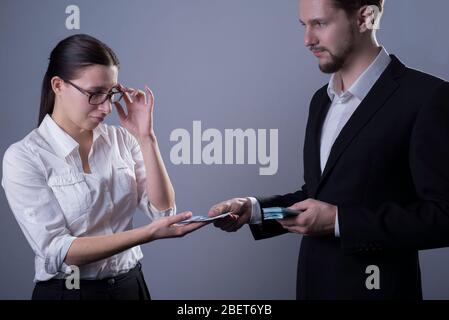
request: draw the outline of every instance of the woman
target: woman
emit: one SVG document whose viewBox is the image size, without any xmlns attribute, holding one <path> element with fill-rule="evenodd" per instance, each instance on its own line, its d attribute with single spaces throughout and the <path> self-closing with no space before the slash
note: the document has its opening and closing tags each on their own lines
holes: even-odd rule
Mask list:
<svg viewBox="0 0 449 320">
<path fill-rule="evenodd" d="M 119 62 L 113 51 L 99 40 L 87 35 L 75 35 L 61 41 L 51 53 L 48 69 L 43 80 L 39 122 L 39 127 L 28 134 L 25 138 L 9 147 L 3 158 L 3 184 L 10 207 L 35 254 L 35 286 L 32 299 L 151 299 L 138 261 L 143 257 L 139 245 L 163 238 L 179 237 L 203 226 L 205 222 L 183 225 L 177 223 L 192 216 L 189 211 L 176 215 L 174 191 L 160 154 L 152 122 L 154 100 L 152 92 L 146 87 L 145 92 L 125 87 L 117 83 Z M 133 214 L 136 208 L 143 210 L 153 222 L 140 228 L 133 228 Z M 112 110 L 112 103 L 116 107 L 122 128 L 101 123 Z M 67 288 L 67 280 L 77 269 L 80 276 L 80 289 Z M 119 101 L 123 98 L 126 104 L 126 114 Z"/>
</svg>

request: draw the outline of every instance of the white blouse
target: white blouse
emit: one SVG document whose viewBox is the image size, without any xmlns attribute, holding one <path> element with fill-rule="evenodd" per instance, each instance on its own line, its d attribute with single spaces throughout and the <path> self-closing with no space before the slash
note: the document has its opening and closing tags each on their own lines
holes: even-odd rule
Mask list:
<svg viewBox="0 0 449 320">
<path fill-rule="evenodd" d="M 71 268 L 63 262 L 72 242 L 78 237 L 108 235 L 133 229 L 133 215 L 137 207 L 143 211 L 151 220 L 176 214 L 176 207 L 161 211 L 149 202 L 146 190 L 146 175 L 142 153 L 136 139 L 123 127 L 101 124 L 93 130 L 93 143 L 88 158 L 91 174 L 84 173 L 80 156 L 78 143 L 56 124 L 48 114 L 39 127 L 28 134 L 25 138 L 9 147 L 4 155 L 2 184 L 12 211 L 35 254 L 35 282 L 48 280 L 52 278 L 62 278 L 71 272 Z M 108 258 L 79 267 L 81 279 L 100 279 L 117 275 L 132 269 L 143 256 L 139 245 Z"/>
</svg>

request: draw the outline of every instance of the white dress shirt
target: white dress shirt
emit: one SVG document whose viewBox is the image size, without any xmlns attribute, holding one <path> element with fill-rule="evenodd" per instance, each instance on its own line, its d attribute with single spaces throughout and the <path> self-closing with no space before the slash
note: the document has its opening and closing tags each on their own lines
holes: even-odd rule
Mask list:
<svg viewBox="0 0 449 320">
<path fill-rule="evenodd" d="M 177 213 L 176 207 L 161 211 L 149 202 L 146 190 L 146 174 L 142 154 L 137 140 L 123 127 L 101 124 L 93 130 L 93 143 L 88 158 L 91 174 L 84 173 L 77 142 L 53 121 L 48 114 L 39 127 L 28 134 L 25 138 L 9 147 L 4 155 L 2 184 L 12 211 L 35 254 L 35 282 L 48 280 L 52 278 L 62 278 L 71 272 L 71 268 L 63 262 L 71 244 L 78 237 L 108 235 L 133 229 L 133 217 L 136 207 L 140 209 L 152 220 Z M 126 272 L 134 267 L 143 256 L 140 246 L 136 246 L 108 258 L 79 267 L 81 279 L 100 279 L 117 275 Z"/>
<path fill-rule="evenodd" d="M 380 52 L 376 58 L 371 64 L 358 78 L 347 91 L 342 92 L 342 80 L 337 72 L 332 75 L 327 89 L 327 93 L 331 101 L 331 105 L 324 121 L 321 134 L 320 147 L 320 161 L 321 173 L 323 172 L 334 143 L 343 128 L 351 117 L 354 112 L 370 91 L 390 63 L 391 59 L 386 50 L 382 47 Z M 259 204 L 255 198 L 250 197 L 252 205 L 252 212 L 250 224 L 256 224 L 261 223 L 261 209 Z M 339 238 L 338 212 L 338 208 L 335 223 L 335 236 Z"/>
</svg>

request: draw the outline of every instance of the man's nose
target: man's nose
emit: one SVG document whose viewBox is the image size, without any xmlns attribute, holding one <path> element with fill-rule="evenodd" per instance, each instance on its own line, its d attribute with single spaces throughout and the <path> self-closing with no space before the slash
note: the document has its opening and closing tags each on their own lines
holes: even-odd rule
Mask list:
<svg viewBox="0 0 449 320">
<path fill-rule="evenodd" d="M 306 47 L 310 47 L 316 45 L 317 43 L 317 39 L 315 35 L 311 29 L 307 27 L 305 31 L 304 38 L 304 44 Z"/>
</svg>

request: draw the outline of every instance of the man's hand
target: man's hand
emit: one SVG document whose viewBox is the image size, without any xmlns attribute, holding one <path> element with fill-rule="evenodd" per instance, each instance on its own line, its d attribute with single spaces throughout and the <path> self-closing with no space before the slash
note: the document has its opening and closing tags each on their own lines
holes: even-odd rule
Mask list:
<svg viewBox="0 0 449 320">
<path fill-rule="evenodd" d="M 230 211 L 231 215 L 221 219 L 214 221 L 214 226 L 228 232 L 234 232 L 241 228 L 245 223 L 248 223 L 251 217 L 251 200 L 248 198 L 235 198 L 220 203 L 215 205 L 209 210 L 208 215 L 209 217 L 213 217 Z"/>
<path fill-rule="evenodd" d="M 277 220 L 284 228 L 291 232 L 306 235 L 320 235 L 333 234 L 334 232 L 337 207 L 333 205 L 313 199 L 308 199 L 303 201 L 296 203 L 288 209 L 304 211 L 297 216 L 284 218 L 286 219 Z"/>
</svg>

